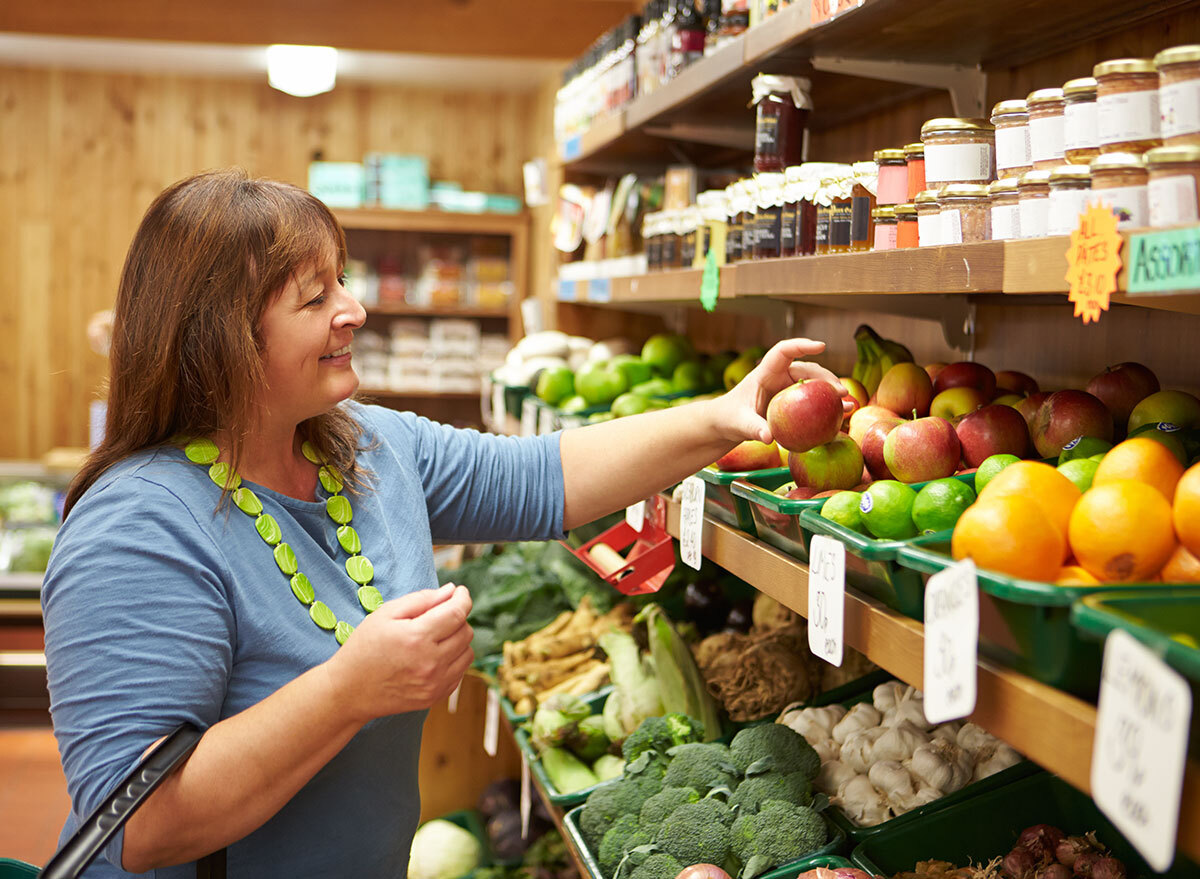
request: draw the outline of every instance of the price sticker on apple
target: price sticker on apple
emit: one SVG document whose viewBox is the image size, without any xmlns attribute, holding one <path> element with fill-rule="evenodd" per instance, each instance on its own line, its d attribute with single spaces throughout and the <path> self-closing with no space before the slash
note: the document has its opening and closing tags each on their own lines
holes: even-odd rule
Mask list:
<svg viewBox="0 0 1200 879">
<path fill-rule="evenodd" d="M 686 478 L 681 485 L 682 491 L 680 529 L 681 558 L 684 563 L 697 570 L 701 569 L 702 559 L 702 541 L 704 517 L 705 484 L 699 477 L 692 476 Z"/>
<path fill-rule="evenodd" d="M 485 710 L 485 722 L 483 744 L 485 752 L 490 756 L 496 756 L 498 749 L 499 721 L 500 712 L 499 693 L 495 688 L 488 688 Z"/>
<path fill-rule="evenodd" d="M 635 531 L 640 533 L 643 529 L 645 520 L 646 508 L 646 501 L 644 500 L 631 505 L 626 508 L 625 517 L 626 522 Z"/>
<path fill-rule="evenodd" d="M 520 426 L 520 436 L 525 437 L 536 435 L 538 420 L 538 409 L 536 401 L 533 397 L 526 397 L 522 402 Z"/>
<path fill-rule="evenodd" d="M 1105 641 L 1090 779 L 1094 802 L 1157 872 L 1166 872 L 1174 859 L 1192 707 L 1191 693 L 1184 678 L 1164 663 L 1155 653 L 1122 629 L 1114 629 Z"/>
<path fill-rule="evenodd" d="M 924 650 L 924 712 L 927 721 L 933 724 L 965 717 L 975 710 L 977 691 L 977 659 L 979 620 L 979 607 L 976 568 L 972 559 L 964 559 L 931 576 L 926 586 L 924 605 L 925 627 Z"/>
<path fill-rule="evenodd" d="M 821 535 L 814 535 L 811 540 L 808 591 L 808 639 L 810 650 L 814 655 L 835 666 L 842 665 L 844 648 L 845 546 L 840 541 Z"/>
</svg>

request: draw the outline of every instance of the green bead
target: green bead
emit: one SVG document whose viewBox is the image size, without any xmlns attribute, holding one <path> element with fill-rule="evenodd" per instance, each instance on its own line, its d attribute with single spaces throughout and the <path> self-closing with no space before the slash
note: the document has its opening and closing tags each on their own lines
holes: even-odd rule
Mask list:
<svg viewBox="0 0 1200 879">
<path fill-rule="evenodd" d="M 304 457 L 312 463 L 319 465 L 323 463 L 323 459 L 312 444 L 307 440 L 302 443 L 301 451 Z"/>
<path fill-rule="evenodd" d="M 256 517 L 261 514 L 263 510 L 263 506 L 261 502 L 251 490 L 245 487 L 240 487 L 233 492 L 233 499 L 236 506 L 242 511 L 248 515 Z"/>
<path fill-rule="evenodd" d="M 303 604 L 307 606 L 313 602 L 315 595 L 313 587 L 308 577 L 301 572 L 297 572 L 291 579 L 290 583 L 292 591 L 296 598 Z"/>
<path fill-rule="evenodd" d="M 184 450 L 188 459 L 197 464 L 211 464 L 216 461 L 219 455 L 219 451 L 216 445 L 212 440 L 205 438 L 198 438 L 188 442 Z"/>
<path fill-rule="evenodd" d="M 344 550 L 349 554 L 353 555 L 358 554 L 361 550 L 361 541 L 356 531 L 352 526 L 346 525 L 338 526 L 337 533 L 337 539 Z"/>
<path fill-rule="evenodd" d="M 342 490 L 343 484 L 338 474 L 331 468 L 327 464 L 320 467 L 318 474 L 320 481 L 325 490 L 331 494 L 336 494 Z"/>
<path fill-rule="evenodd" d="M 262 514 L 257 517 L 255 521 L 255 526 L 261 538 L 269 545 L 273 546 L 279 543 L 282 538 L 281 530 L 276 521 L 270 514 Z"/>
<path fill-rule="evenodd" d="M 352 580 L 361 585 L 366 585 L 373 579 L 373 565 L 367 557 L 360 555 L 356 555 L 346 560 L 346 570 Z"/>
<path fill-rule="evenodd" d="M 357 595 L 360 604 L 367 613 L 371 613 L 378 609 L 383 602 L 383 598 L 380 592 L 376 587 L 370 586 L 363 586 L 358 589 Z"/>
<path fill-rule="evenodd" d="M 337 621 L 335 631 L 335 636 L 339 645 L 344 645 L 354 630 L 355 627 L 343 621 Z"/>
<path fill-rule="evenodd" d="M 218 461 L 212 464 L 208 471 L 210 479 L 220 487 L 231 491 L 239 487 L 241 483 L 241 479 L 239 475 L 231 469 L 227 463 Z"/>
<path fill-rule="evenodd" d="M 314 623 L 324 630 L 333 630 L 339 622 L 331 609 L 321 601 L 314 601 L 309 608 L 309 614 Z"/>
<path fill-rule="evenodd" d="M 297 559 L 291 547 L 286 543 L 279 543 L 274 549 L 273 554 L 278 567 L 283 573 L 289 577 L 297 573 L 298 567 Z"/>
<path fill-rule="evenodd" d="M 341 525 L 348 524 L 352 519 L 352 509 L 350 503 L 344 496 L 339 495 L 335 495 L 327 499 L 326 504 L 327 513 L 333 521 Z"/>
</svg>

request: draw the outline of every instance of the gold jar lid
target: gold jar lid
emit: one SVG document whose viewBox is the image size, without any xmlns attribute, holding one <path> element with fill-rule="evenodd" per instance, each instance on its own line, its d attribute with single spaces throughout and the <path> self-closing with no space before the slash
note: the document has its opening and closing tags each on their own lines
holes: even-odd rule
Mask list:
<svg viewBox="0 0 1200 879">
<path fill-rule="evenodd" d="M 1142 156 L 1134 153 L 1120 152 L 1102 154 L 1091 160 L 1089 167 L 1093 174 L 1104 171 L 1142 170 L 1146 167 Z"/>
<path fill-rule="evenodd" d="M 1157 71 L 1154 60 L 1142 58 L 1126 58 L 1122 59 L 1115 59 L 1099 63 L 1094 66 L 1093 75 L 1098 79 L 1106 76 L 1120 74 L 1151 74 Z"/>
<path fill-rule="evenodd" d="M 1148 151 L 1142 156 L 1146 167 L 1152 169 L 1165 165 L 1188 164 L 1200 162 L 1200 146 L 1187 144 L 1185 145 L 1161 146 Z"/>
<path fill-rule="evenodd" d="M 928 135 L 933 134 L 976 131 L 977 132 L 994 132 L 994 126 L 989 120 L 980 118 L 950 117 L 939 117 L 925 121 L 921 128 L 921 135 L 923 139 Z"/>
<path fill-rule="evenodd" d="M 992 182 L 988 187 L 989 194 L 993 195 L 1002 194 L 1016 194 L 1018 191 L 1019 178 L 1014 176 L 1002 178 Z"/>
<path fill-rule="evenodd" d="M 916 195 L 913 202 L 915 206 L 936 204 L 938 200 L 938 190 L 927 189 L 920 192 Z"/>
<path fill-rule="evenodd" d="M 968 199 L 987 198 L 989 194 L 988 186 L 979 184 L 959 184 L 946 185 L 939 190 L 939 199 Z"/>
<path fill-rule="evenodd" d="M 1154 64 L 1158 68 L 1168 65 L 1187 63 L 1194 63 L 1200 61 L 1200 45 L 1193 44 L 1173 47 L 1161 51 L 1154 56 Z"/>
<path fill-rule="evenodd" d="M 897 218 L 902 220 L 913 219 L 916 217 L 917 213 L 916 205 L 914 203 L 897 204 L 893 208 Z"/>
<path fill-rule="evenodd" d="M 1088 165 L 1080 164 L 1064 164 L 1051 169 L 1049 183 L 1076 182 L 1086 182 L 1091 180 L 1091 170 Z"/>
<path fill-rule="evenodd" d="M 992 109 L 991 115 L 993 123 L 997 117 L 1026 114 L 1028 109 L 1026 101 L 1022 99 L 1011 99 L 998 102 Z"/>
<path fill-rule="evenodd" d="M 1019 187 L 1023 188 L 1029 186 L 1049 185 L 1051 171 L 1047 169 L 1035 169 L 1020 176 L 1019 181 Z"/>
<path fill-rule="evenodd" d="M 905 149 L 897 148 L 884 149 L 876 150 L 873 155 L 873 159 L 876 164 L 903 164 L 905 161 Z"/>
<path fill-rule="evenodd" d="M 1097 80 L 1093 77 L 1082 77 L 1070 80 L 1065 83 L 1062 88 L 1065 98 L 1069 100 L 1073 98 L 1088 97 L 1095 97 L 1098 85 Z"/>
<path fill-rule="evenodd" d="M 896 210 L 890 206 L 874 208 L 871 213 L 873 219 L 878 220 L 896 220 Z"/>
<path fill-rule="evenodd" d="M 1055 87 L 1035 90 L 1028 95 L 1026 99 L 1027 106 L 1032 110 L 1036 106 L 1062 102 L 1064 98 L 1064 89 Z"/>
<path fill-rule="evenodd" d="M 903 148 L 903 152 L 907 160 L 922 157 L 924 156 L 924 144 L 921 142 L 907 144 Z"/>
</svg>

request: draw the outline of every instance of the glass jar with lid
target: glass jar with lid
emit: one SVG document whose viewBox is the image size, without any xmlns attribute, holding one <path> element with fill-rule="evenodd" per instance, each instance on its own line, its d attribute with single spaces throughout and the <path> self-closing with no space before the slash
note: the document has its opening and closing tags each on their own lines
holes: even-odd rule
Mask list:
<svg viewBox="0 0 1200 879">
<path fill-rule="evenodd" d="M 1158 53 L 1154 60 L 1159 76 L 1159 87 L 1161 134 L 1164 145 L 1192 144 L 1200 146 L 1200 45 L 1187 45 L 1170 48 Z"/>
<path fill-rule="evenodd" d="M 660 265 L 661 269 L 666 270 L 681 267 L 681 257 L 682 243 L 678 227 L 680 211 L 675 210 L 661 211 L 661 240 Z"/>
<path fill-rule="evenodd" d="M 927 185 L 932 188 L 952 183 L 987 183 L 994 177 L 995 163 L 994 159 L 995 141 L 994 127 L 990 121 L 983 119 L 944 117 L 929 120 L 922 125 L 921 137 L 925 150 L 925 173 Z"/>
<path fill-rule="evenodd" d="M 990 240 L 991 232 L 990 200 L 988 186 L 979 184 L 949 184 L 938 192 L 942 230 L 941 239 L 944 244 L 971 243 Z"/>
<path fill-rule="evenodd" d="M 785 173 L 766 172 L 755 175 L 758 186 L 757 201 L 756 232 L 754 254 L 754 259 L 777 258 L 781 256 L 783 197 Z"/>
<path fill-rule="evenodd" d="M 897 234 L 896 245 L 897 249 L 916 248 L 919 244 L 919 233 L 916 205 L 910 202 L 894 206 L 894 211 L 897 221 Z"/>
<path fill-rule="evenodd" d="M 757 238 L 757 212 L 758 182 L 756 178 L 743 178 L 742 183 L 743 198 L 741 203 L 742 209 L 742 231 L 741 260 L 749 260 L 754 258 Z"/>
<path fill-rule="evenodd" d="M 889 250 L 897 248 L 898 232 L 896 211 L 894 206 L 882 206 L 872 210 L 872 218 L 874 229 L 872 250 Z"/>
<path fill-rule="evenodd" d="M 993 107 L 991 121 L 995 128 L 996 174 L 1000 176 L 1020 175 L 1032 169 L 1030 154 L 1029 115 L 1025 100 L 1014 99 L 999 102 Z"/>
<path fill-rule="evenodd" d="M 1024 239 L 1042 237 L 1047 235 L 1049 200 L 1049 187 L 1050 171 L 1046 169 L 1036 169 L 1021 176 L 1018 184 L 1019 198 L 1019 226 L 1020 236 Z"/>
<path fill-rule="evenodd" d="M 752 101 L 756 108 L 754 171 L 759 172 L 783 172 L 787 166 L 803 162 L 804 135 L 812 105 L 810 94 L 811 84 L 807 78 L 760 74 L 752 80 Z"/>
<path fill-rule="evenodd" d="M 1010 240 L 1020 238 L 1019 209 L 1019 177 L 1007 177 L 993 182 L 989 187 L 991 218 L 991 240 Z"/>
<path fill-rule="evenodd" d="M 1150 225 L 1154 227 L 1163 227 L 1184 224 L 1194 224 L 1200 221 L 1198 214 L 1198 191 L 1200 187 L 1200 145 L 1182 144 L 1157 148 L 1146 153 L 1143 158 L 1148 170 L 1148 181 Z"/>
<path fill-rule="evenodd" d="M 893 205 L 905 202 L 908 197 L 908 171 L 904 149 L 881 149 L 874 152 L 874 161 L 878 168 L 877 201 L 878 205 Z"/>
<path fill-rule="evenodd" d="M 780 255 L 786 257 L 795 256 L 797 252 L 797 214 L 801 203 L 800 183 L 803 178 L 803 164 L 787 167 L 784 173 L 783 201 L 780 230 Z"/>
<path fill-rule="evenodd" d="M 854 252 L 870 250 L 873 242 L 873 212 L 877 204 L 878 167 L 873 161 L 857 162 L 852 165 L 850 250 Z"/>
<path fill-rule="evenodd" d="M 1065 107 L 1064 114 L 1064 156 L 1069 163 L 1086 163 L 1099 154 L 1099 142 L 1097 110 L 1097 81 L 1092 77 L 1071 79 L 1063 85 Z"/>
<path fill-rule="evenodd" d="M 911 203 L 917 194 L 926 188 L 925 171 L 924 144 L 920 142 L 905 145 L 903 149 L 907 167 L 907 190 L 906 201 Z"/>
<path fill-rule="evenodd" d="M 740 181 L 736 181 L 726 186 L 726 235 L 725 260 L 726 264 L 730 264 L 740 259 L 741 255 L 742 229 L 741 201 L 742 193 Z"/>
<path fill-rule="evenodd" d="M 1097 81 L 1098 131 L 1101 152 L 1143 152 L 1161 144 L 1160 129 L 1160 116 L 1157 69 L 1150 59 L 1128 58 L 1111 60 L 1095 65 L 1093 74 Z"/>
<path fill-rule="evenodd" d="M 659 229 L 659 212 L 648 212 L 643 215 L 642 234 L 644 251 L 647 263 L 647 271 L 658 271 L 661 267 L 661 250 L 662 244 Z"/>
<path fill-rule="evenodd" d="M 817 206 L 815 234 L 815 254 L 833 253 L 834 235 L 835 201 L 843 198 L 846 202 L 846 212 L 844 228 L 847 234 L 846 243 L 838 252 L 848 250 L 849 214 L 847 180 L 852 180 L 850 167 L 843 165 L 831 165 L 822 175 L 815 199 Z"/>
<path fill-rule="evenodd" d="M 697 248 L 697 230 L 699 225 L 697 212 L 693 208 L 689 207 L 678 211 L 678 227 L 680 239 L 680 267 L 687 268 L 692 267 L 695 260 Z"/>
<path fill-rule="evenodd" d="M 1049 204 L 1047 216 L 1047 235 L 1069 235 L 1078 225 L 1079 215 L 1086 209 L 1091 193 L 1091 172 L 1089 166 L 1065 164 L 1051 170 L 1049 182 Z"/>
<path fill-rule="evenodd" d="M 817 252 L 818 196 L 824 179 L 834 173 L 840 166 L 833 163 L 806 163 L 800 166 L 794 184 L 797 201 L 795 234 L 797 255 L 811 255 Z M 827 244 L 828 238 L 828 221 L 829 217 L 827 212 L 824 239 Z"/>
<path fill-rule="evenodd" d="M 1106 153 L 1095 158 L 1090 162 L 1091 176 L 1091 191 L 1090 204 L 1101 204 L 1110 208 L 1118 221 L 1118 228 L 1135 228 L 1149 225 L 1148 174 L 1141 156 L 1130 153 Z"/>
<path fill-rule="evenodd" d="M 701 192 L 697 198 L 698 207 L 701 213 L 701 218 L 706 228 L 704 251 L 698 254 L 702 266 L 706 260 L 709 251 L 715 252 L 715 259 L 718 266 L 724 265 L 726 260 L 727 202 L 726 190 L 717 189 Z"/>
<path fill-rule="evenodd" d="M 1064 163 L 1064 140 L 1065 104 L 1063 90 L 1059 88 L 1044 88 L 1030 93 L 1026 99 L 1029 116 L 1030 155 L 1033 168 L 1053 168 Z"/>
<path fill-rule="evenodd" d="M 918 243 L 920 247 L 941 245 L 940 207 L 937 190 L 923 190 L 914 198 L 914 208 L 917 214 L 918 232 Z"/>
</svg>

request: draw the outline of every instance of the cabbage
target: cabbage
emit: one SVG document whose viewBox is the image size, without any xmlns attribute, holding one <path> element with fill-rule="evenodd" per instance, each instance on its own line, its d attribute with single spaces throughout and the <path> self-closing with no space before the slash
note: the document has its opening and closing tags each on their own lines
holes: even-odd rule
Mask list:
<svg viewBox="0 0 1200 879">
<path fill-rule="evenodd" d="M 447 820 L 435 819 L 419 827 L 413 839 L 408 866 L 408 879 L 460 879 L 478 867 L 482 859 L 482 846 L 472 833 Z"/>
</svg>

